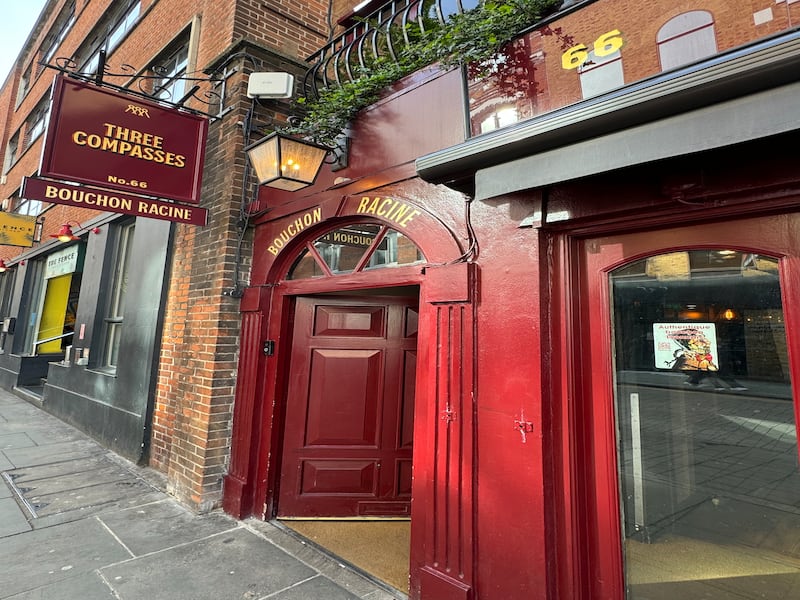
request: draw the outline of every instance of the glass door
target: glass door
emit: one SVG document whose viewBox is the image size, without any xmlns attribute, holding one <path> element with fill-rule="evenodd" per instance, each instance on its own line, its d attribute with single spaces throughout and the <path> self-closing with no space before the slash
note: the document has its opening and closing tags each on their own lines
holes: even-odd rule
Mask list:
<svg viewBox="0 0 800 600">
<path fill-rule="evenodd" d="M 593 240 L 584 244 L 584 292 L 589 300 L 582 311 L 590 323 L 584 334 L 593 336 L 596 347 L 590 352 L 586 406 L 592 430 L 584 456 L 593 461 L 595 506 L 586 507 L 594 512 L 593 567 L 602 581 L 589 595 L 632 600 L 734 600 L 747 599 L 792 600 L 800 597 L 800 472 L 798 468 L 797 405 L 792 385 L 793 361 L 797 361 L 797 276 L 796 217 L 774 217 L 727 225 L 710 225 Z"/>
<path fill-rule="evenodd" d="M 770 598 L 787 600 L 800 597 L 800 480 L 795 422 L 777 258 L 724 248 L 674 252 L 641 259 L 611 272 L 618 471 L 627 597 L 631 599 L 680 598 Z"/>
</svg>

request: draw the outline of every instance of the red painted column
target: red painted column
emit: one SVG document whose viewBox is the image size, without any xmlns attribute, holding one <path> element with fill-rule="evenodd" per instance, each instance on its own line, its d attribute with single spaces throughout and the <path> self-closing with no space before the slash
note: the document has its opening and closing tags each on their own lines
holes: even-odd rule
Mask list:
<svg viewBox="0 0 800 600">
<path fill-rule="evenodd" d="M 229 471 L 224 480 L 223 497 L 223 509 L 228 513 L 238 518 L 245 518 L 253 513 L 253 483 L 252 469 L 256 466 L 253 458 L 257 444 L 253 430 L 257 385 L 263 353 L 262 348 L 264 316 L 260 300 L 263 288 L 247 288 L 241 305 L 242 321 L 240 343 L 240 355 L 233 417 L 231 451 Z"/>
<path fill-rule="evenodd" d="M 474 308 L 469 301 L 471 266 L 463 263 L 429 270 L 426 276 L 424 320 L 428 338 L 419 343 L 420 362 L 423 366 L 416 405 L 414 462 L 415 466 L 412 512 L 412 535 L 411 598 L 443 600 L 468 600 L 474 596 L 474 469 L 473 346 Z M 446 296 L 452 301 L 442 302 Z"/>
</svg>

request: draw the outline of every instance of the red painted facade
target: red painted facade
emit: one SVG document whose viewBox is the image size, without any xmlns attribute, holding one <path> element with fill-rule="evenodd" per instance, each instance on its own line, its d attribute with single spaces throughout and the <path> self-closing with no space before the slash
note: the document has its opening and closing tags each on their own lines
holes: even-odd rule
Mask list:
<svg viewBox="0 0 800 600">
<path fill-rule="evenodd" d="M 351 159 L 347 170 L 322 173 L 314 187 L 292 194 L 263 188 L 259 196 L 252 279 L 242 304 L 245 321 L 230 473 L 225 482 L 224 507 L 233 514 L 272 517 L 277 511 L 283 420 L 292 343 L 290 326 L 296 296 L 419 286 L 420 307 L 414 431 L 410 599 L 624 598 L 613 414 L 609 301 L 603 278 L 610 269 L 644 254 L 702 245 L 743 247 L 792 255 L 792 250 L 774 248 L 763 235 L 769 226 L 755 216 L 792 211 L 800 198 L 791 162 L 777 156 L 772 143 L 755 141 L 714 149 L 686 158 L 669 158 L 527 188 L 474 200 L 469 195 L 421 180 L 414 167 L 414 158 L 462 143 L 464 114 L 456 108 L 463 89 L 457 73 L 426 72 L 408 78 L 353 122 Z M 285 279 L 303 245 L 344 224 L 362 222 L 398 225 L 378 214 L 359 214 L 359 203 L 364 197 L 391 199 L 412 205 L 420 213 L 405 233 L 424 253 L 425 264 L 313 279 Z M 453 187 L 466 191 L 481 175 L 479 166 L 465 176 L 454 169 Z M 595 247 L 619 250 L 613 259 L 595 257 Z M 321 216 L 306 227 L 295 226 L 312 210 Z M 263 340 L 275 341 L 275 355 L 263 356 Z M 787 226 L 794 227 L 794 216 L 785 215 Z M 644 240 L 640 251 L 627 244 Z M 739 239 L 742 227 L 752 233 Z"/>
</svg>

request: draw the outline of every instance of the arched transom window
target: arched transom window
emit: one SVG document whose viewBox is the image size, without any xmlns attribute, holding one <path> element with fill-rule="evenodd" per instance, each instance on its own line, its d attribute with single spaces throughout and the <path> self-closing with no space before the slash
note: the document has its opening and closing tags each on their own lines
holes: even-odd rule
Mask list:
<svg viewBox="0 0 800 600">
<path fill-rule="evenodd" d="M 358 223 L 344 226 L 326 233 L 307 244 L 289 270 L 287 279 L 303 279 L 341 275 L 382 268 L 404 266 L 424 262 L 425 258 L 417 246 L 402 233 L 387 226 L 368 223 Z"/>
</svg>

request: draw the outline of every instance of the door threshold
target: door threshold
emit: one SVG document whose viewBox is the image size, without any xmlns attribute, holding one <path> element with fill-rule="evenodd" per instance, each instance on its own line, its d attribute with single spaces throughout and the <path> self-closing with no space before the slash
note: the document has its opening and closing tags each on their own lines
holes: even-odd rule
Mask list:
<svg viewBox="0 0 800 600">
<path fill-rule="evenodd" d="M 407 600 L 408 589 L 409 537 L 410 522 L 403 522 L 396 519 L 386 520 L 382 524 L 376 520 L 368 521 L 361 519 L 349 520 L 313 519 L 302 519 L 286 520 L 278 518 L 269 522 L 310 546 L 315 548 L 387 591 L 399 600 Z"/>
</svg>

